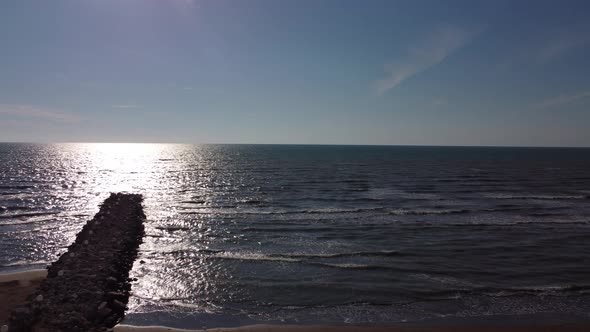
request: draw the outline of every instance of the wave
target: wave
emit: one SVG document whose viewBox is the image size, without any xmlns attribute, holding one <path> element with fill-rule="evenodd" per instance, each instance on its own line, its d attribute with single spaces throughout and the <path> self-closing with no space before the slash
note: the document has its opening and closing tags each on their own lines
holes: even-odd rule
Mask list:
<svg viewBox="0 0 590 332">
<path fill-rule="evenodd" d="M 231 252 L 227 251 L 206 249 L 199 249 L 196 253 L 205 254 L 209 254 L 212 258 L 223 259 L 253 261 L 274 261 L 296 263 L 300 262 L 318 265 L 324 265 L 330 267 L 353 268 L 359 269 L 362 268 L 368 269 L 381 268 L 387 268 L 385 267 L 359 264 L 343 263 L 332 263 L 308 261 L 312 259 L 340 258 L 345 257 L 389 257 L 399 255 L 399 252 L 394 250 L 371 251 L 361 252 L 335 253 L 298 253 L 294 254 L 272 253 L 267 254 L 250 252 L 246 253 Z"/>
<path fill-rule="evenodd" d="M 35 213 L 27 213 L 15 214 L 11 214 L 5 215 L 7 214 L 0 215 L 0 219 L 20 219 L 22 220 L 26 218 L 38 217 L 39 216 L 54 215 L 58 213 L 56 212 L 39 212 Z"/>
<path fill-rule="evenodd" d="M 370 208 L 327 208 L 311 209 L 299 211 L 294 211 L 290 213 L 314 214 L 326 214 L 349 213 L 358 213 L 362 212 L 381 211 L 385 209 L 382 207 L 374 207 Z"/>
<path fill-rule="evenodd" d="M 425 289 L 416 293 L 415 296 L 421 299 L 456 299 L 465 296 L 471 297 L 476 296 L 483 296 L 496 298 L 501 297 L 546 296 L 558 296 L 581 295 L 587 295 L 590 291 L 590 285 L 557 285 L 521 287 L 505 287 L 507 288 L 479 286 L 468 282 L 463 283 L 461 280 L 450 278 L 450 282 L 443 282 L 446 284 L 457 287 L 456 288 L 441 290 L 431 290 Z M 447 281 L 447 277 L 441 277 L 443 281 Z M 435 278 L 433 281 L 438 282 Z"/>
<path fill-rule="evenodd" d="M 307 197 L 305 198 L 294 198 L 289 200 L 292 201 L 310 201 L 319 202 L 317 201 L 326 202 L 348 202 L 346 203 L 355 202 L 380 202 L 386 200 L 382 198 L 367 197 L 345 198 L 338 198 L 316 197 Z"/>
<path fill-rule="evenodd" d="M 415 193 L 407 192 L 399 196 L 399 198 L 412 201 L 440 201 L 446 199 L 440 196 L 440 194 L 430 193 Z"/>
<path fill-rule="evenodd" d="M 187 204 L 204 204 L 207 202 L 204 200 L 186 200 L 184 201 L 180 201 L 180 203 Z"/>
<path fill-rule="evenodd" d="M 197 251 L 198 253 L 215 254 L 219 253 L 224 252 L 224 250 L 210 249 L 198 249 Z"/>
<path fill-rule="evenodd" d="M 500 212 L 513 211 L 530 210 L 547 211 L 566 210 L 569 208 L 560 206 L 554 207 L 538 207 L 522 206 L 510 204 L 499 204 L 496 208 L 476 209 L 447 209 L 443 208 L 425 209 L 400 209 L 390 210 L 388 214 L 395 215 L 435 215 L 458 214 L 462 214 L 484 212 Z M 528 215 L 535 216 L 558 216 L 563 214 L 559 213 L 539 212 L 534 212 Z"/>
<path fill-rule="evenodd" d="M 13 192 L 0 192 L 0 197 L 1 195 L 2 199 L 7 201 L 10 200 L 19 200 L 21 201 L 28 198 L 32 197 L 34 194 L 30 193 L 25 193 L 21 192 L 17 193 Z"/>
<path fill-rule="evenodd" d="M 390 270 L 394 268 L 385 266 L 349 263 L 334 263 L 313 261 L 313 259 L 339 258 L 344 257 L 362 256 L 367 257 L 373 256 L 382 257 L 387 257 L 399 255 L 398 251 L 391 250 L 387 250 L 371 252 L 330 253 L 328 254 L 316 254 L 312 253 L 308 254 L 286 254 L 272 253 L 268 254 L 258 253 L 242 253 L 204 249 L 196 251 L 200 253 L 210 254 L 210 258 L 219 259 L 250 261 L 264 261 L 277 262 L 300 263 L 333 268 L 350 269 L 363 269 L 367 270 L 384 269 Z"/>
<path fill-rule="evenodd" d="M 441 276 L 433 275 L 425 273 L 421 273 L 419 274 L 413 274 L 412 277 L 428 281 L 435 282 L 442 284 L 467 287 L 473 288 L 480 287 L 482 286 L 467 280 L 464 280 L 448 276 Z"/>
<path fill-rule="evenodd" d="M 182 255 L 189 254 L 187 255 L 194 254 L 216 254 L 225 252 L 225 250 L 209 249 L 177 249 L 179 250 L 165 251 L 160 251 L 156 250 L 150 251 L 144 251 L 144 253 L 164 254 L 169 254 L 176 255 L 174 254 Z"/>
<path fill-rule="evenodd" d="M 384 257 L 397 256 L 401 255 L 399 251 L 393 250 L 381 250 L 379 251 L 365 251 L 342 253 L 313 253 L 305 254 L 307 253 L 295 254 L 271 254 L 271 256 L 280 256 L 296 258 L 329 258 L 350 257 L 354 257 L 358 256 L 363 257 Z"/>
<path fill-rule="evenodd" d="M 312 262 L 311 264 L 325 267 L 342 269 L 353 270 L 392 270 L 393 268 L 385 266 L 375 265 L 362 264 L 350 263 L 328 263 L 316 262 Z"/>
<path fill-rule="evenodd" d="M 465 209 L 413 209 L 415 210 L 409 209 L 398 209 L 394 210 L 387 211 L 391 215 L 433 215 L 456 214 L 460 214 L 469 213 L 473 210 Z"/>
<path fill-rule="evenodd" d="M 575 294 L 585 294 L 590 292 L 590 285 L 561 285 L 557 286 L 553 285 L 547 286 L 516 287 L 508 288 L 482 288 L 471 291 L 483 294 L 487 296 L 494 297 L 526 296 L 540 296 L 563 295 L 574 293 Z"/>
<path fill-rule="evenodd" d="M 0 185 L 0 190 L 13 189 L 19 190 L 32 189 L 36 187 L 29 185 Z"/>
<path fill-rule="evenodd" d="M 37 218 L 33 218 L 31 219 L 15 221 L 11 221 L 3 222 L 5 221 L 0 221 L 0 226 L 6 226 L 19 225 L 32 224 L 44 221 L 49 221 L 53 220 L 53 218 L 41 219 Z"/>
<path fill-rule="evenodd" d="M 349 208 L 323 208 L 299 210 L 243 210 L 233 207 L 204 207 L 197 210 L 193 210 L 178 212 L 181 214 L 215 214 L 238 215 L 242 214 L 247 215 L 281 215 L 304 214 L 347 214 L 373 212 L 379 212 L 391 215 L 431 215 L 454 214 L 460 214 L 473 212 L 476 210 L 462 209 L 430 209 L 426 208 L 408 209 L 403 208 L 397 209 L 391 209 L 384 207 Z M 214 210 L 219 210 L 217 211 L 207 211 L 207 209 Z M 232 210 L 223 210 L 228 208 Z"/>
<path fill-rule="evenodd" d="M 551 206 L 539 207 L 535 206 L 513 205 L 503 205 L 497 205 L 497 208 L 489 208 L 478 210 L 484 212 L 490 212 L 513 211 L 533 210 L 537 211 L 549 211 L 566 210 L 570 208 L 566 206 Z"/>
<path fill-rule="evenodd" d="M 586 195 L 534 195 L 504 194 L 492 194 L 483 196 L 494 199 L 518 200 L 573 200 L 586 199 L 589 197 Z"/>
<path fill-rule="evenodd" d="M 544 211 L 561 210 L 567 210 L 569 207 L 537 207 L 523 206 L 508 204 L 501 204 L 494 208 L 471 209 L 465 208 L 445 208 L 441 206 L 434 208 L 399 208 L 395 209 L 379 206 L 375 207 L 355 208 L 324 208 L 297 210 L 279 210 L 257 209 L 241 209 L 234 206 L 223 206 L 211 207 L 207 206 L 187 208 L 187 210 L 181 210 L 179 214 L 191 215 L 196 214 L 240 215 L 308 215 L 354 214 L 367 213 L 385 214 L 397 216 L 426 215 L 441 215 L 460 214 L 479 213 L 484 212 L 488 213 L 510 211 L 533 210 L 540 212 L 531 212 L 530 216 L 546 216 Z M 559 214 L 554 213 L 550 215 L 558 216 Z"/>
<path fill-rule="evenodd" d="M 357 208 L 342 208 L 332 207 L 308 209 L 291 210 L 245 209 L 241 209 L 235 206 L 210 206 L 194 207 L 183 210 L 179 214 L 213 214 L 236 215 L 280 215 L 303 214 L 348 214 L 372 212 L 379 213 L 384 213 L 390 215 L 434 215 L 463 214 L 481 212 L 493 212 L 510 211 L 532 209 L 530 207 L 513 204 L 498 204 L 496 208 L 478 209 L 456 208 L 445 208 L 443 205 L 432 208 L 391 208 L 380 206 Z M 567 209 L 567 207 L 534 207 L 535 210 L 558 210 Z M 255 204 L 260 204 L 257 200 Z M 188 203 L 187 201 L 182 203 Z"/>
<path fill-rule="evenodd" d="M 457 223 L 458 222 L 448 223 L 443 222 L 437 223 L 421 223 L 419 227 L 428 228 L 440 228 L 463 227 L 485 227 L 504 226 L 527 225 L 533 224 L 536 225 L 590 225 L 590 220 L 573 221 L 569 220 L 560 221 L 550 220 L 532 220 L 530 221 L 485 221 Z"/>
<path fill-rule="evenodd" d="M 521 205 L 515 204 L 509 204 L 503 203 L 505 204 L 496 204 L 497 207 L 500 208 L 506 209 L 511 208 L 521 208 Z"/>
<path fill-rule="evenodd" d="M 301 225 L 294 225 L 291 227 L 277 227 L 273 226 L 269 227 L 248 227 L 242 228 L 242 231 L 247 232 L 268 232 L 272 233 L 293 232 L 322 232 L 327 231 L 342 230 L 342 227 L 338 227 L 322 226 L 322 227 L 307 225 L 299 226 Z"/>
<path fill-rule="evenodd" d="M 155 226 L 156 229 L 170 232 L 181 231 L 185 231 L 190 230 L 190 227 L 178 226 Z"/>
<path fill-rule="evenodd" d="M 528 216 L 537 217 L 556 217 L 564 216 L 568 215 L 564 213 L 559 213 L 541 212 L 534 212 L 536 213 L 532 213 L 528 214 Z"/>
<path fill-rule="evenodd" d="M 316 209 L 294 210 L 258 210 L 240 209 L 234 206 L 230 206 L 226 207 L 204 207 L 197 210 L 191 210 L 179 212 L 181 214 L 191 215 L 192 214 L 212 214 L 235 215 L 278 215 L 301 214 L 327 214 L 350 213 L 357 213 L 377 211 L 383 211 L 386 209 L 382 207 L 362 208 L 322 208 Z M 225 209 L 234 209 L 232 210 L 223 210 Z M 206 211 L 208 210 L 216 210 L 214 211 Z"/>
<path fill-rule="evenodd" d="M 284 257 L 275 256 L 271 256 L 258 253 L 239 253 L 225 252 L 221 252 L 213 255 L 212 257 L 220 259 L 236 260 L 251 261 L 273 261 L 288 262 L 292 263 L 301 262 L 300 259 Z"/>
<path fill-rule="evenodd" d="M 24 211 L 33 209 L 32 207 L 24 206 L 0 206 L 0 213 L 8 211 Z"/>
<path fill-rule="evenodd" d="M 268 202 L 266 202 L 261 200 L 253 199 L 243 199 L 238 201 L 238 203 L 242 204 L 253 205 L 258 205 L 263 204 Z"/>
</svg>

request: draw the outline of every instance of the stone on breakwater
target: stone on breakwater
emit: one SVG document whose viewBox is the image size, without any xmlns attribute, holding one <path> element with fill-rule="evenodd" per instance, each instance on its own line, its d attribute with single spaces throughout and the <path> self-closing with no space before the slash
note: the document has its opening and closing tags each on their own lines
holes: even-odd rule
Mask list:
<svg viewBox="0 0 590 332">
<path fill-rule="evenodd" d="M 69 246 L 68 251 L 48 268 L 48 276 L 42 283 L 36 293 L 31 296 L 27 305 L 13 312 L 7 330 L 11 332 L 18 331 L 55 331 L 90 332 L 103 331 L 114 326 L 123 318 L 127 303 L 131 286 L 127 275 L 137 255 L 137 249 L 143 238 L 143 222 L 145 218 L 141 204 L 142 200 L 141 195 L 125 194 L 112 194 L 104 202 L 96 216 L 85 225 L 73 244 Z"/>
</svg>

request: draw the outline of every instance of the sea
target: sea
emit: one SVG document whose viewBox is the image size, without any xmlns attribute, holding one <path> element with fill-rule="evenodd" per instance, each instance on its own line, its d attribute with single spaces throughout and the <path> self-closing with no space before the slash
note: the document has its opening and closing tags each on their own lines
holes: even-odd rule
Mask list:
<svg viewBox="0 0 590 332">
<path fill-rule="evenodd" d="M 72 144 L 0 144 L 0 273 L 45 267 L 59 257 L 111 192 L 142 193 L 146 215 L 146 235 L 131 273 L 134 280 L 125 323 L 135 325 L 161 325 L 183 328 L 213 328 L 265 323 L 288 324 L 347 324 L 380 325 L 509 317 L 515 320 L 590 320 L 590 149 L 573 148 L 268 145 Z"/>
</svg>

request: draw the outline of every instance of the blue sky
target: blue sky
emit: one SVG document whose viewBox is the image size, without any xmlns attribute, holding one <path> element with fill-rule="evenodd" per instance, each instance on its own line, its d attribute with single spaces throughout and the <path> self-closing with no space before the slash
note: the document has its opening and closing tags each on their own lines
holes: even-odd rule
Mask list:
<svg viewBox="0 0 590 332">
<path fill-rule="evenodd" d="M 283 143 L 346 144 L 491 145 L 590 146 L 590 3 L 586 1 L 415 1 L 280 0 L 56 0 L 50 1 L 6 0 L 0 3 L 0 141 L 69 142 Z"/>
</svg>

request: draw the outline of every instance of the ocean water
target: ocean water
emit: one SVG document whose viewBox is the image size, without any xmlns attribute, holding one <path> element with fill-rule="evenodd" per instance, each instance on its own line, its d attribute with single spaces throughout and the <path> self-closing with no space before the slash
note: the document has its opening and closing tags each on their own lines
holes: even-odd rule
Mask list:
<svg viewBox="0 0 590 332">
<path fill-rule="evenodd" d="M 144 194 L 147 219 L 145 239 L 131 274 L 136 277 L 126 323 L 183 327 L 220 327 L 266 322 L 305 324 L 309 323 L 382 324 L 496 316 L 590 318 L 590 149 L 363 146 L 204 145 L 101 144 L 0 144 L 0 272 L 42 267 L 59 257 L 110 192 L 131 192 Z"/>
</svg>

